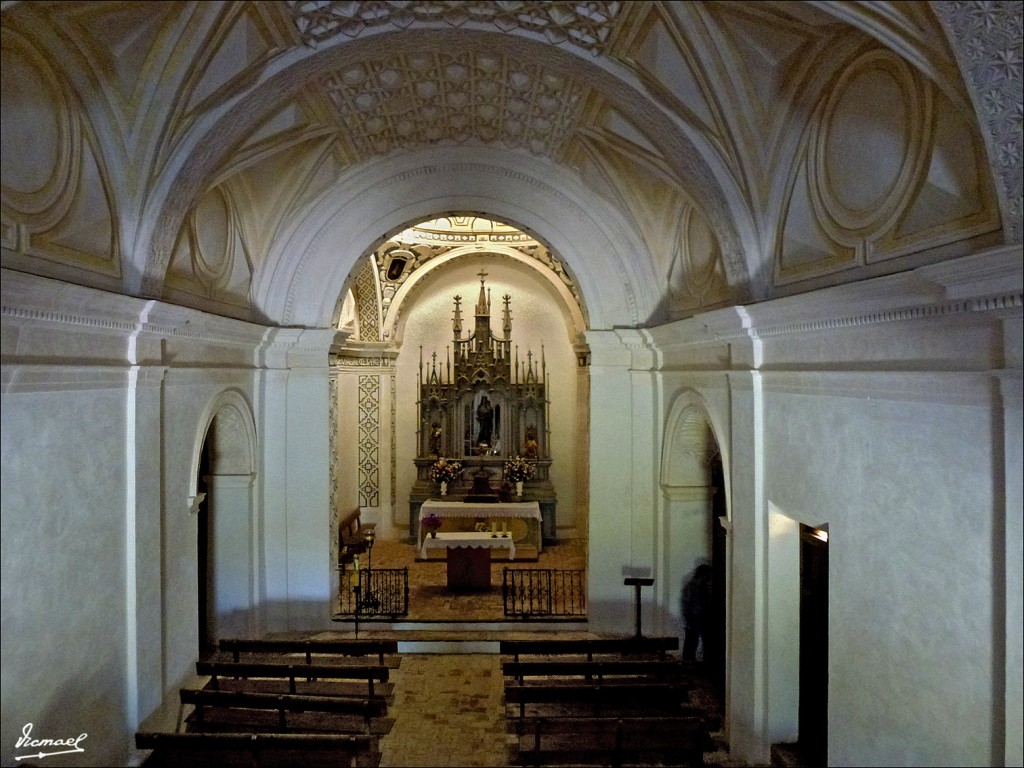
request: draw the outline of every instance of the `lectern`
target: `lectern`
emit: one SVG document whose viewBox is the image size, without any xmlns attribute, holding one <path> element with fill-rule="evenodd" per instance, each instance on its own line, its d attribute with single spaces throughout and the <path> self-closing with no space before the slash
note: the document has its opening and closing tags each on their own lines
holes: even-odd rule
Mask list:
<svg viewBox="0 0 1024 768">
<path fill-rule="evenodd" d="M 642 638 L 641 627 L 641 588 L 645 586 L 651 586 L 654 582 L 654 578 L 636 577 L 628 577 L 624 579 L 624 584 L 628 586 L 635 586 L 635 623 L 636 627 L 635 634 L 636 638 Z"/>
</svg>

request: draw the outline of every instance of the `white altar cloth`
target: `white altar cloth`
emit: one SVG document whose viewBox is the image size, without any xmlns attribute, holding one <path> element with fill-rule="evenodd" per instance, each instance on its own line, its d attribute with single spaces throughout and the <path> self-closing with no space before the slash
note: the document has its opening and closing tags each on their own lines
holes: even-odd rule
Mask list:
<svg viewBox="0 0 1024 768">
<path fill-rule="evenodd" d="M 427 536 L 423 541 L 421 548 L 421 555 L 425 560 L 428 549 L 441 548 L 479 548 L 484 549 L 507 548 L 509 552 L 509 559 L 515 559 L 515 545 L 510 534 L 493 534 L 489 532 L 439 532 L 434 536 Z"/>
<path fill-rule="evenodd" d="M 469 519 L 478 518 L 522 518 L 536 520 L 535 533 L 536 542 L 527 542 L 537 546 L 537 551 L 540 552 L 542 547 L 542 518 L 539 502 L 512 502 L 480 503 L 428 500 L 422 503 L 419 512 L 417 539 L 421 545 L 424 540 L 422 521 L 427 515 L 433 514 L 440 518 L 452 517 Z"/>
</svg>

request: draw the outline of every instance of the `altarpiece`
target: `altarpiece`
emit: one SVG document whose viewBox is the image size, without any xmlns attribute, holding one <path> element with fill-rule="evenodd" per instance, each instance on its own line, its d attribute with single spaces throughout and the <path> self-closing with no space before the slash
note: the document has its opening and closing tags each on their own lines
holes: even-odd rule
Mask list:
<svg viewBox="0 0 1024 768">
<path fill-rule="evenodd" d="M 420 361 L 419 372 L 416 480 L 410 494 L 410 537 L 415 536 L 419 508 L 425 500 L 439 498 L 439 485 L 430 479 L 430 468 L 439 457 L 459 461 L 464 469 L 458 480 L 448 484 L 446 500 L 486 503 L 490 501 L 537 501 L 541 507 L 543 538 L 554 539 L 556 497 L 548 475 L 551 467 L 548 375 L 542 348 L 539 360 L 531 350 L 520 356 L 518 346 L 513 345 L 511 295 L 502 296 L 502 337 L 492 334 L 490 289 L 485 284 L 486 273 L 480 272 L 480 294 L 474 309 L 474 326 L 467 336 L 463 336 L 462 296 L 454 296 L 453 341 L 442 364 L 435 351 L 428 362 Z M 514 485 L 502 480 L 504 462 L 516 455 L 525 457 L 536 469 L 535 477 L 525 481 L 522 496 L 514 496 Z"/>
</svg>

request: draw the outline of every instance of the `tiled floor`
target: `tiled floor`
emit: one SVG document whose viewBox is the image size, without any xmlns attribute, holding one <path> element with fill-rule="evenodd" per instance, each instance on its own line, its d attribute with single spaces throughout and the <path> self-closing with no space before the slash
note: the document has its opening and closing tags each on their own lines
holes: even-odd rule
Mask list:
<svg viewBox="0 0 1024 768">
<path fill-rule="evenodd" d="M 503 766 L 508 765 L 500 659 L 498 654 L 449 655 L 445 654 L 431 655 L 404 655 L 400 667 L 394 676 L 395 686 L 392 710 L 398 714 L 393 729 L 381 742 L 381 768 L 404 766 Z"/>
</svg>

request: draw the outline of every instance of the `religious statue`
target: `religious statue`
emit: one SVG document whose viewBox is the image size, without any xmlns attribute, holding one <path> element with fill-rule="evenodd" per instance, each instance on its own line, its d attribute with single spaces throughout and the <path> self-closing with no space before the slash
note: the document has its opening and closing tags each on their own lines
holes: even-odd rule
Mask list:
<svg viewBox="0 0 1024 768">
<path fill-rule="evenodd" d="M 429 454 L 433 456 L 441 456 L 442 440 L 442 430 L 439 423 L 435 421 L 432 425 L 429 440 Z"/>
<path fill-rule="evenodd" d="M 523 453 L 526 458 L 535 460 L 538 456 L 538 450 L 537 431 L 536 426 L 531 424 L 527 427 L 525 444 Z"/>
<path fill-rule="evenodd" d="M 485 395 L 478 407 L 476 416 L 479 426 L 479 431 L 477 441 L 477 445 L 490 445 L 493 427 L 493 408 L 490 402 L 489 397 Z"/>
</svg>

